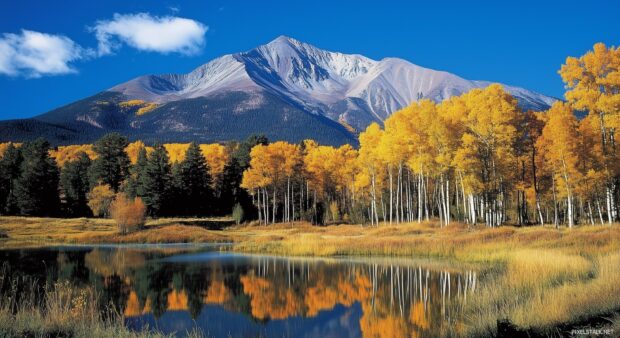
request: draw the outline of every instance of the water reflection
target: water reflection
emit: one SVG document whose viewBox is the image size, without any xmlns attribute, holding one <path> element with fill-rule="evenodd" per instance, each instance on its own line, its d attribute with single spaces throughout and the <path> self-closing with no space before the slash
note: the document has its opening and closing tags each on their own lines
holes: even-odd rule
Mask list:
<svg viewBox="0 0 620 338">
<path fill-rule="evenodd" d="M 14 266 L 13 270 L 35 275 L 42 281 L 70 280 L 74 283 L 94 285 L 100 292 L 104 304 L 114 304 L 126 317 L 126 324 L 131 328 L 155 327 L 167 333 L 175 332 L 181 335 L 196 326 L 212 336 L 306 336 L 323 337 L 336 336 L 391 337 L 440 336 L 462 333 L 463 321 L 461 309 L 475 293 L 478 282 L 476 271 L 441 267 L 404 260 L 337 260 L 293 259 L 235 254 L 210 250 L 187 248 L 129 248 L 97 247 L 37 250 L 1 251 L 0 257 Z"/>
</svg>

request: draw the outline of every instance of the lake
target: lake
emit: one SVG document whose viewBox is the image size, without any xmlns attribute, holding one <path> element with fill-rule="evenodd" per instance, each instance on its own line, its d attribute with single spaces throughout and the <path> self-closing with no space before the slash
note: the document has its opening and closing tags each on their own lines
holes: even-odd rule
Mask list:
<svg viewBox="0 0 620 338">
<path fill-rule="evenodd" d="M 469 299 L 475 297 L 484 280 L 477 268 L 454 267 L 447 263 L 397 258 L 290 258 L 232 253 L 229 245 L 110 245 L 106 246 L 80 246 L 11 250 L 0 250 L 0 260 L 10 266 L 11 271 L 33 277 L 41 284 L 67 281 L 77 286 L 91 285 L 95 287 L 104 304 L 110 304 L 123 313 L 127 327 L 137 330 L 152 328 L 182 336 L 197 327 L 208 336 L 223 337 L 384 337 L 442 336 L 463 332 L 465 317 L 462 310 Z"/>
</svg>

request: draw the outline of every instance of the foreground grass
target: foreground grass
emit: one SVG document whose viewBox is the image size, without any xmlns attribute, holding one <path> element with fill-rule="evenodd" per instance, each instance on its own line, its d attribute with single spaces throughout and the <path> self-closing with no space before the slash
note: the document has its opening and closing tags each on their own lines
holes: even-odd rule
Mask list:
<svg viewBox="0 0 620 338">
<path fill-rule="evenodd" d="M 396 226 L 384 225 L 372 228 L 353 225 L 317 227 L 306 224 L 282 224 L 267 226 L 240 226 L 228 227 L 223 230 L 209 230 L 203 225 L 228 221 L 224 219 L 202 220 L 168 219 L 148 222 L 145 230 L 122 236 L 110 220 L 70 219 L 65 220 L 12 217 L 0 217 L 0 230 L 8 237 L 0 240 L 0 247 L 77 243 L 153 243 L 176 242 L 236 242 L 232 250 L 267 254 L 309 256 L 388 256 L 442 258 L 461 263 L 483 264 L 489 272 L 490 277 L 467 304 L 462 304 L 467 323 L 466 334 L 474 336 L 497 334 L 497 319 L 505 318 L 530 333 L 546 335 L 567 335 L 566 328 L 589 326 L 596 318 L 611 317 L 608 324 L 601 324 L 617 329 L 620 304 L 620 225 L 582 226 L 573 229 L 546 227 L 531 227 L 521 228 L 506 226 L 493 229 L 455 224 L 441 228 L 434 222 L 405 224 Z"/>
<path fill-rule="evenodd" d="M 174 335 L 164 335 L 156 331 L 146 330 L 137 332 L 130 330 L 123 325 L 124 318 L 112 309 L 108 309 L 102 312 L 96 293 L 92 287 L 77 288 L 69 283 L 65 282 L 39 287 L 35 281 L 26 277 L 13 277 L 4 268 L 0 272 L 0 337 L 109 337 L 130 338 L 153 337 L 174 337 Z M 202 337 L 204 333 L 196 331 L 187 332 L 187 337 Z"/>
</svg>

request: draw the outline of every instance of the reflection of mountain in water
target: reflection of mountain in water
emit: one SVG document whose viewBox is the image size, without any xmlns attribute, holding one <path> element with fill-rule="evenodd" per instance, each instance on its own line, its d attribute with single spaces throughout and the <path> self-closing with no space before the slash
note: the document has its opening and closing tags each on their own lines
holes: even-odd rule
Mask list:
<svg viewBox="0 0 620 338">
<path fill-rule="evenodd" d="M 178 252 L 178 249 L 152 250 L 97 248 L 91 249 L 56 251 L 47 250 L 7 254 L 0 252 L 6 260 L 15 263 L 41 260 L 45 263 L 41 267 L 32 266 L 30 273 L 39 273 L 46 280 L 68 279 L 78 284 L 92 284 L 99 290 L 106 304 L 111 301 L 126 317 L 126 324 L 133 328 L 156 327 L 165 332 L 185 332 L 197 325 L 210 335 L 255 336 L 309 336 L 320 337 L 339 336 L 390 337 L 440 335 L 462 332 L 462 315 L 459 310 L 468 297 L 472 297 L 477 287 L 476 273 L 471 271 L 438 270 L 409 263 L 394 265 L 363 262 L 348 262 L 305 260 L 290 260 L 278 258 L 211 253 L 208 260 L 162 259 Z"/>
</svg>

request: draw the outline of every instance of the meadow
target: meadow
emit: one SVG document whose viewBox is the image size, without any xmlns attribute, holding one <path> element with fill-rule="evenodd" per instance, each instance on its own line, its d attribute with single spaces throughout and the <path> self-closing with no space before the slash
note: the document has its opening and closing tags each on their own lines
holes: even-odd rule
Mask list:
<svg viewBox="0 0 620 338">
<path fill-rule="evenodd" d="M 518 329 L 530 334 L 553 335 L 574 327 L 597 327 L 620 331 L 620 224 L 576 227 L 572 229 L 547 226 L 489 228 L 458 223 L 440 227 L 438 222 L 409 223 L 396 225 L 382 224 L 376 227 L 343 224 L 318 227 L 303 223 L 282 223 L 271 225 L 233 225 L 227 218 L 197 219 L 169 219 L 149 220 L 143 230 L 121 236 L 113 221 L 102 219 L 55 219 L 16 217 L 0 217 L 1 248 L 14 248 L 66 244 L 108 243 L 235 242 L 231 250 L 243 252 L 293 256 L 365 256 L 420 257 L 446 260 L 454 264 L 478 264 L 491 280 L 478 290 L 478 296 L 463 306 L 468 322 L 465 332 L 470 336 L 497 335 L 497 319 L 506 319 Z M 37 310 L 32 306 L 23 306 L 17 315 L 42 316 L 55 312 Z M 8 323 L 6 309 L 0 322 Z M 54 320 L 42 318 L 37 322 L 46 323 Z M 55 289 L 49 289 L 49 297 L 54 297 Z"/>
</svg>

